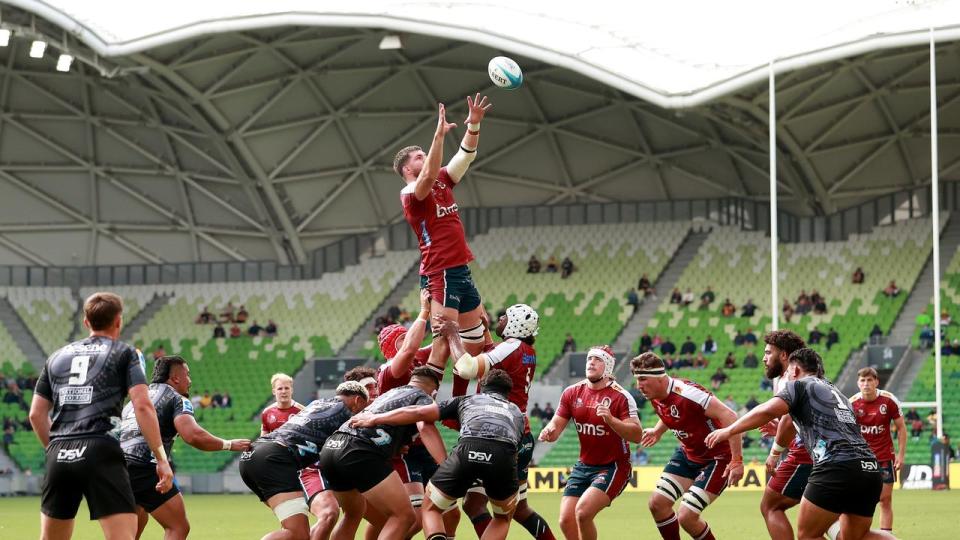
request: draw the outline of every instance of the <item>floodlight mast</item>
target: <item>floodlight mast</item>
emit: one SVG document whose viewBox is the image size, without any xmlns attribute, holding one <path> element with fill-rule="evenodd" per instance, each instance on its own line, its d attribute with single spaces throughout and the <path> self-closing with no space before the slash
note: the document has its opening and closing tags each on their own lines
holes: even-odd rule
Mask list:
<svg viewBox="0 0 960 540">
<path fill-rule="evenodd" d="M 931 161 L 931 209 L 933 258 L 932 262 L 934 278 L 935 370 L 935 390 L 937 410 L 936 421 L 937 438 L 942 438 L 943 434 L 942 382 L 941 327 L 940 255 L 939 242 L 940 231 L 939 216 L 940 206 L 939 195 L 938 149 L 937 93 L 935 38 L 934 30 L 931 26 L 929 33 L 930 97 Z"/>
<path fill-rule="evenodd" d="M 776 109 L 774 61 L 770 61 L 768 75 L 768 86 L 769 104 L 768 108 L 769 120 L 769 170 L 770 214 L 770 245 L 771 281 L 771 330 L 778 330 L 778 319 L 779 315 L 778 302 L 778 230 L 777 179 L 776 168 L 777 164 L 776 155 Z"/>
</svg>

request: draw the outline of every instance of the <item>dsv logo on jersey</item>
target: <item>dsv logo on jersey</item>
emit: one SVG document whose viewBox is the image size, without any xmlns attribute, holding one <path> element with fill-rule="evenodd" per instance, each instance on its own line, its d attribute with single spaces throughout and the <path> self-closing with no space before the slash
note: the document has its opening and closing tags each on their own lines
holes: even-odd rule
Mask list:
<svg viewBox="0 0 960 540">
<path fill-rule="evenodd" d="M 57 460 L 59 462 L 66 463 L 80 461 L 84 459 L 84 454 L 87 448 L 86 445 L 78 449 L 62 449 L 58 451 Z"/>
<path fill-rule="evenodd" d="M 488 463 L 492 460 L 492 453 L 488 453 L 477 451 L 470 450 L 472 451 L 468 451 L 468 460 L 473 461 L 478 461 Z"/>
</svg>

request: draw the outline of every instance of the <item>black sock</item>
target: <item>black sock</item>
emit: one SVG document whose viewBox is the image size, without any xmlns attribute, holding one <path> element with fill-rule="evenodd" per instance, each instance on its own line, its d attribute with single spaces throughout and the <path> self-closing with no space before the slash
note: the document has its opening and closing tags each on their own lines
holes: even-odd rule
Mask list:
<svg viewBox="0 0 960 540">
<path fill-rule="evenodd" d="M 535 540 L 556 540 L 546 521 L 536 512 L 531 512 L 533 513 L 520 523 L 529 533 Z"/>
</svg>

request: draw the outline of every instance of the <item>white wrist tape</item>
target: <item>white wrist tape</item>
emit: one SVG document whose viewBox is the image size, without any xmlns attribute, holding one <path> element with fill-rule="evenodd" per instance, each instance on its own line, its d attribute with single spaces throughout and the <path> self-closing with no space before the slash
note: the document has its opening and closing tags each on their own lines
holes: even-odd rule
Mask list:
<svg viewBox="0 0 960 540">
<path fill-rule="evenodd" d="M 222 442 L 222 450 L 226 451 L 230 450 L 232 445 L 230 440 L 223 439 Z"/>
<path fill-rule="evenodd" d="M 772 445 L 772 451 L 778 453 L 782 453 L 785 449 L 786 451 L 786 447 L 779 445 L 775 440 Z"/>
<path fill-rule="evenodd" d="M 162 461 L 166 462 L 169 461 L 168 457 L 165 451 L 165 449 L 162 445 L 153 452 L 158 462 Z"/>
<path fill-rule="evenodd" d="M 470 131 L 479 131 L 480 127 L 480 122 L 474 123 L 467 122 L 467 130 Z"/>
</svg>

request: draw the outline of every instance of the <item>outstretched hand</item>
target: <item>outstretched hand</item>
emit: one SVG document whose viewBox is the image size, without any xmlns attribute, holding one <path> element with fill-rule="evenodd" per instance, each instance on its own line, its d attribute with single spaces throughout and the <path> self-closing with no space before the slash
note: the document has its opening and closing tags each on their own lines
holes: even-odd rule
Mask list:
<svg viewBox="0 0 960 540">
<path fill-rule="evenodd" d="M 478 124 L 483 118 L 487 110 L 492 107 L 492 103 L 489 102 L 487 96 L 481 96 L 478 92 L 472 99 L 470 95 L 466 97 L 468 113 L 465 123 L 469 123 Z"/>
<path fill-rule="evenodd" d="M 440 102 L 438 109 L 438 122 L 436 135 L 443 136 L 452 129 L 457 125 L 454 123 L 447 122 L 445 115 L 445 106 Z"/>
<path fill-rule="evenodd" d="M 448 339 L 459 332 L 459 326 L 457 321 L 444 317 L 440 314 L 436 314 L 433 318 L 432 326 L 435 332 Z"/>
</svg>

